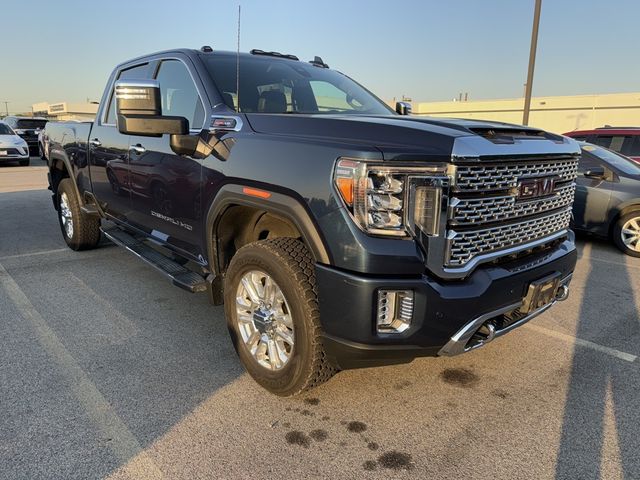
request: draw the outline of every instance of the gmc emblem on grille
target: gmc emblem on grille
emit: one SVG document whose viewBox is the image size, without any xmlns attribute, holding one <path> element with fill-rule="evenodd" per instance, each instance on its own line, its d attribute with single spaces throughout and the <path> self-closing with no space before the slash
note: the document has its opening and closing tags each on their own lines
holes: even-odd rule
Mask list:
<svg viewBox="0 0 640 480">
<path fill-rule="evenodd" d="M 534 178 L 520 181 L 518 185 L 518 199 L 528 199 L 552 195 L 554 192 L 556 179 L 553 177 L 543 177 L 541 178 Z"/>
</svg>

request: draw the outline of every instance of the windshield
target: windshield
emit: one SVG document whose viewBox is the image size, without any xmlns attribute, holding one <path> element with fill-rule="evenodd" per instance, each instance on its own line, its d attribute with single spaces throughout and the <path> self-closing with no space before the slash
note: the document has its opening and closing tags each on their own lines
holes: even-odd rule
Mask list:
<svg viewBox="0 0 640 480">
<path fill-rule="evenodd" d="M 241 55 L 240 60 L 240 80 L 239 111 L 247 113 L 282 113 L 345 114 L 367 114 L 390 115 L 393 111 L 376 97 L 361 86 L 346 76 L 334 70 L 314 66 L 308 63 L 263 56 L 251 56 Z M 238 98 L 237 91 L 237 60 L 235 56 L 215 55 L 202 57 L 211 76 L 227 105 L 237 111 Z"/>
<path fill-rule="evenodd" d="M 0 135 L 14 135 L 14 133 L 10 127 L 8 125 L 0 123 Z"/>
<path fill-rule="evenodd" d="M 624 173 L 631 175 L 640 175 L 640 167 L 632 160 L 617 153 L 595 145 L 584 143 L 582 145 L 582 149 L 596 156 L 605 162 Z"/>
<path fill-rule="evenodd" d="M 40 129 L 44 128 L 47 122 L 46 120 L 28 119 L 21 119 L 17 121 L 17 127 L 15 128 L 22 129 Z"/>
</svg>

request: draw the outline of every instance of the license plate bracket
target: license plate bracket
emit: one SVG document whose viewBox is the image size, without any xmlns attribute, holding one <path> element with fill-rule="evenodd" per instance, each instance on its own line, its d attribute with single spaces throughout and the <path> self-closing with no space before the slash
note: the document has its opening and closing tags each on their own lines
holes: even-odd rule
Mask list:
<svg viewBox="0 0 640 480">
<path fill-rule="evenodd" d="M 555 273 L 530 283 L 526 295 L 523 300 L 523 304 L 519 311 L 527 314 L 535 311 L 549 304 L 554 300 L 557 291 L 560 285 L 560 273 Z"/>
</svg>

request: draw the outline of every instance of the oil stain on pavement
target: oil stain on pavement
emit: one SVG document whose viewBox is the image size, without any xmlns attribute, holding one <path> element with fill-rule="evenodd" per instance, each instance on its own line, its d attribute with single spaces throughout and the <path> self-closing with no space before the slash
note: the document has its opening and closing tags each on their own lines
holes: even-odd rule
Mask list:
<svg viewBox="0 0 640 480">
<path fill-rule="evenodd" d="M 410 454 L 394 450 L 381 453 L 376 460 L 367 460 L 362 465 L 364 470 L 371 471 L 381 468 L 391 470 L 413 470 L 415 465 Z M 311 440 L 318 442 L 324 442 L 330 437 L 326 429 L 313 429 L 307 434 L 300 430 L 290 430 L 285 435 L 285 439 L 288 444 L 308 449 L 312 444 Z M 342 420 L 338 422 L 351 434 L 356 434 L 370 452 L 374 452 L 380 450 L 380 445 L 363 434 L 369 428 L 366 423 L 355 420 Z M 478 379 L 473 372 L 462 369 L 450 369 L 453 373 L 444 371 L 442 377 L 447 383 L 460 384 L 466 387 L 477 383 Z M 290 412 L 294 412 L 306 417 L 316 416 L 315 414 L 306 409 L 287 407 L 283 410 Z M 320 406 L 320 400 L 316 398 L 306 398 L 302 401 L 309 406 L 316 407 Z M 345 448 L 349 443 L 342 441 L 337 444 Z M 291 425 L 288 421 L 281 424 L 289 429 Z M 321 420 L 327 421 L 331 418 L 324 415 Z M 403 389 L 410 385 L 402 385 Z"/>
</svg>

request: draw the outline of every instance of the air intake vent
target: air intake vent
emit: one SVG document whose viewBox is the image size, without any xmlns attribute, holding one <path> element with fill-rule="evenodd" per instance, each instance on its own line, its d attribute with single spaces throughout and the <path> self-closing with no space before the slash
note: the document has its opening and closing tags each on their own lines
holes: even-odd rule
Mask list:
<svg viewBox="0 0 640 480">
<path fill-rule="evenodd" d="M 562 137 L 543 131 L 534 129 L 511 127 L 513 128 L 500 128 L 477 127 L 469 129 L 478 135 L 497 144 L 513 144 L 517 140 L 537 140 L 535 139 L 548 140 L 558 142 L 562 142 Z"/>
</svg>

